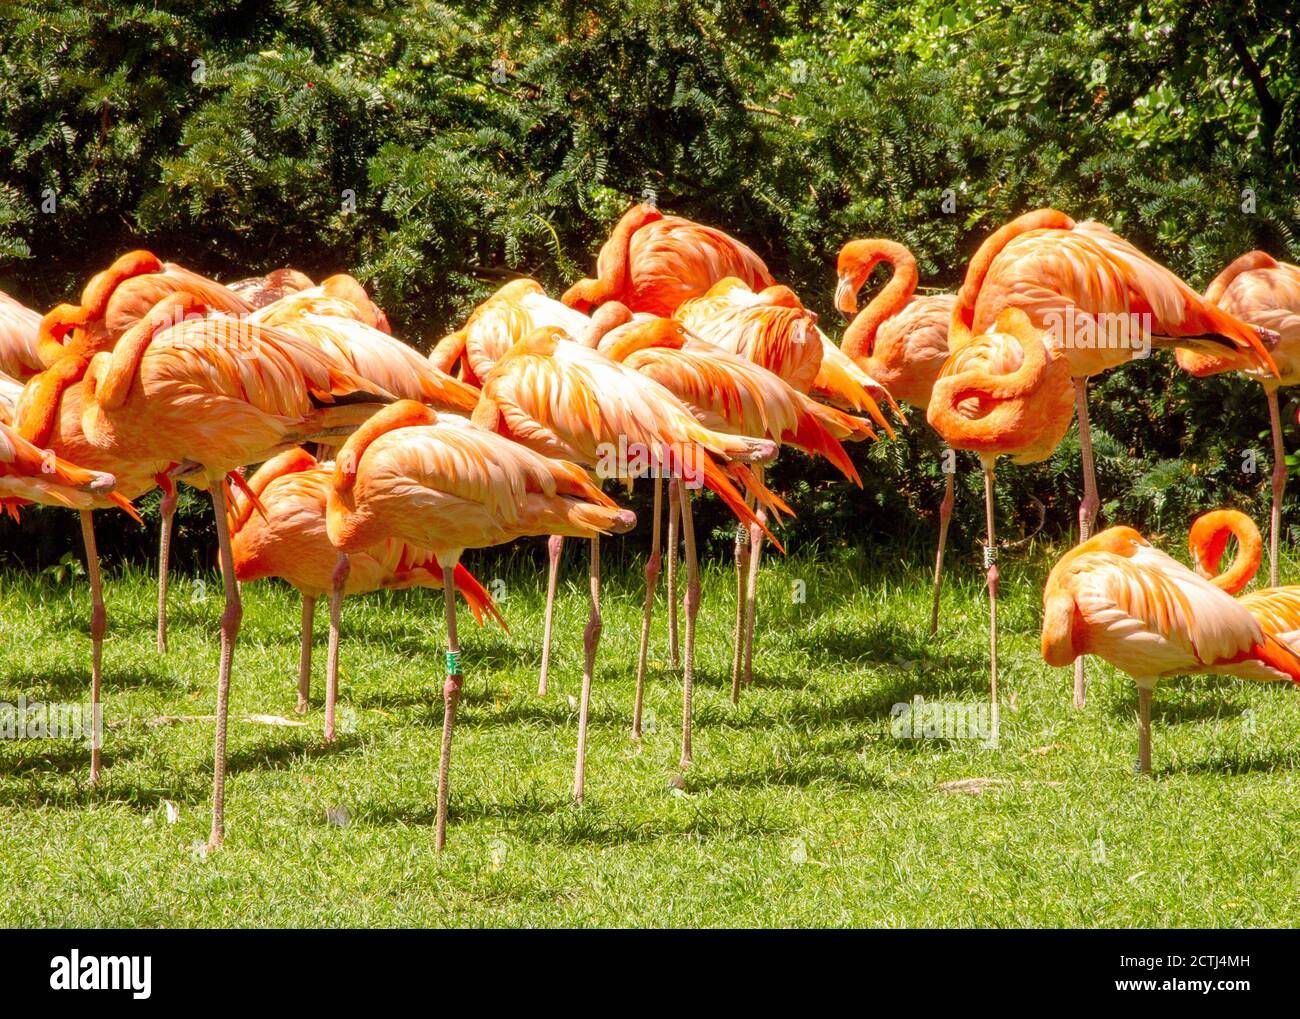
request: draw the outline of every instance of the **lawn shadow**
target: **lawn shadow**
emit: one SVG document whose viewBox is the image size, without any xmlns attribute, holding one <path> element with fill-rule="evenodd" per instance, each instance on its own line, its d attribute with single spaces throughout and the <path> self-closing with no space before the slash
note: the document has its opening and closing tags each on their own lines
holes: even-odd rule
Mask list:
<svg viewBox="0 0 1300 1019">
<path fill-rule="evenodd" d="M 529 796 L 520 801 L 505 803 L 471 797 L 457 797 L 453 795 L 448 805 L 448 825 L 479 820 L 507 821 L 530 817 L 544 817 L 566 808 L 572 802 L 566 795 L 547 799 L 537 796 Z M 436 822 L 436 803 L 432 801 L 373 805 L 360 809 L 353 818 L 356 824 L 382 826 L 406 825 L 433 828 Z"/>
<path fill-rule="evenodd" d="M 292 767 L 303 759 L 310 761 L 352 756 L 359 750 L 360 742 L 355 734 L 345 733 L 338 735 L 333 742 L 323 743 L 318 733 L 308 730 L 294 730 L 293 737 L 275 744 L 241 748 L 227 752 L 227 774 L 244 771 L 277 770 Z"/>
<path fill-rule="evenodd" d="M 49 702 L 88 701 L 91 681 L 89 645 L 87 645 L 85 668 L 58 667 L 39 670 L 29 677 L 12 680 L 20 694 L 26 697 L 29 705 L 36 702 Z M 161 669 L 142 666 L 136 663 L 124 668 L 109 664 L 102 672 L 102 695 L 106 700 L 113 692 L 148 687 L 158 690 L 181 690 L 189 688 L 173 675 Z"/>
<path fill-rule="evenodd" d="M 1262 772 L 1300 772 L 1300 762 L 1293 748 L 1272 747 L 1268 748 L 1250 749 L 1218 755 L 1188 763 L 1168 764 L 1155 772 L 1161 777 L 1174 777 L 1185 774 L 1240 775 Z"/>
</svg>

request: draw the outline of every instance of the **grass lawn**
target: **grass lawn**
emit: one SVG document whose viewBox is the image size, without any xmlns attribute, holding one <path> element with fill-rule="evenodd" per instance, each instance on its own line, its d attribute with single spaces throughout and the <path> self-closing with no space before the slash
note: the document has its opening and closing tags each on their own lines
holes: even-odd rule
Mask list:
<svg viewBox="0 0 1300 1019">
<path fill-rule="evenodd" d="M 980 578 L 969 566 L 949 581 L 941 636 L 928 637 L 928 551 L 897 561 L 846 553 L 768 558 L 762 580 L 755 682 L 737 710 L 729 703 L 731 565 L 709 563 L 700 618 L 694 766 L 678 778 L 681 679 L 667 670 L 661 583 L 647 702 L 652 729 L 638 746 L 628 736 L 641 605 L 640 570 L 606 570 L 604 635 L 595 685 L 586 805 L 570 802 L 585 603 L 585 545 L 567 545 L 550 696 L 536 695 L 544 577 L 527 571 L 504 577 L 510 635 L 462 620 L 466 689 L 456 736 L 448 849 L 432 852 L 443 639 L 440 592 L 406 592 L 353 599 L 345 604 L 340 741 L 321 745 L 325 612 L 320 610 L 313 705 L 303 728 L 255 723 L 248 715 L 293 716 L 299 617 L 297 594 L 279 583 L 248 584 L 233 685 L 226 849 L 207 857 L 196 849 L 207 838 L 220 586 L 214 575 L 176 579 L 169 656 L 154 653 L 154 589 L 149 574 L 111 571 L 107 579 L 105 782 L 87 789 L 87 749 L 76 741 L 0 740 L 0 924 L 53 926 L 648 925 L 1294 925 L 1300 918 L 1300 696 L 1291 688 L 1200 677 L 1162 682 L 1154 706 L 1154 780 L 1134 777 L 1136 692 L 1128 678 L 1094 662 L 1087 710 L 1070 708 L 1071 673 L 1046 667 L 1037 654 L 1040 589 L 1050 557 L 1034 552 L 1003 556 L 1003 737 L 995 750 L 974 739 L 899 739 L 890 734 L 890 708 L 915 697 L 973 703 L 987 696 L 986 613 Z M 0 700 L 80 701 L 89 695 L 85 580 L 0 572 Z M 944 787 L 972 777 L 997 780 L 976 793 Z"/>
</svg>

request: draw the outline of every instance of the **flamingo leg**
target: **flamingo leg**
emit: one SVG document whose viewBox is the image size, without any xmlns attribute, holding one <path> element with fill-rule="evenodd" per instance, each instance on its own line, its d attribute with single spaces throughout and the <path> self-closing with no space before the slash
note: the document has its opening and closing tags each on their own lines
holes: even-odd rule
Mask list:
<svg viewBox="0 0 1300 1019">
<path fill-rule="evenodd" d="M 324 734 L 324 742 L 333 742 L 336 737 L 336 707 L 338 687 L 338 666 L 342 600 L 347 579 L 350 572 L 350 560 L 346 554 L 340 554 L 332 575 L 332 588 L 330 606 L 330 624 L 327 663 L 327 677 Z"/>
<path fill-rule="evenodd" d="M 684 650 L 682 751 L 680 765 L 683 770 L 689 766 L 692 754 L 692 741 L 694 660 L 696 620 L 699 608 L 701 595 L 691 503 L 691 492 L 685 484 L 678 484 L 682 528 L 685 545 L 685 558 L 687 573 L 687 585 L 685 597 L 685 633 Z"/>
<path fill-rule="evenodd" d="M 87 557 L 87 573 L 91 593 L 92 609 L 90 631 L 92 647 L 91 702 L 92 731 L 91 736 L 91 761 L 89 782 L 93 786 L 99 781 L 101 766 L 101 710 L 100 705 L 102 674 L 102 651 L 106 622 L 106 611 L 102 593 L 102 581 L 93 524 L 92 511 L 86 510 L 80 513 L 81 529 Z"/>
<path fill-rule="evenodd" d="M 939 536 L 934 571 L 933 594 L 930 633 L 932 637 L 937 635 L 939 619 L 940 601 L 942 586 L 942 570 L 945 550 L 951 515 L 954 503 L 955 471 L 946 474 L 944 495 L 939 508 Z"/>
<path fill-rule="evenodd" d="M 296 713 L 302 714 L 308 711 L 311 677 L 313 631 L 316 598 L 304 593 L 302 600 L 301 640 Z"/>
<path fill-rule="evenodd" d="M 457 708 L 463 684 L 463 675 L 460 669 L 460 650 L 457 635 L 455 589 L 454 583 L 448 583 L 443 586 L 447 636 L 447 677 L 443 686 L 444 716 L 439 763 L 435 836 L 436 851 L 442 851 L 445 845 L 445 834 L 449 793 L 449 780 L 452 740 Z M 445 576 L 452 577 L 460 554 L 438 557 Z"/>
<path fill-rule="evenodd" d="M 991 744 L 997 746 L 999 731 L 998 669 L 997 644 L 997 596 L 999 577 L 994 516 L 994 461 L 990 459 L 984 461 L 985 499 L 987 534 L 988 541 L 984 555 L 987 573 L 986 578 L 989 597 L 990 648 Z"/>
<path fill-rule="evenodd" d="M 588 723 L 595 658 L 603 624 L 600 606 L 600 537 L 593 537 L 591 542 L 590 585 L 591 608 L 588 622 L 584 630 L 584 667 L 580 700 L 578 737 L 573 795 L 576 802 L 582 803 L 584 797 Z"/>
<path fill-rule="evenodd" d="M 1272 500 L 1270 522 L 1269 587 L 1277 587 L 1279 580 L 1278 566 L 1280 542 L 1282 501 L 1288 474 L 1277 393 L 1276 388 L 1269 387 L 1267 391 L 1273 448 Z"/>
<path fill-rule="evenodd" d="M 661 566 L 661 540 L 662 476 L 657 472 L 654 479 L 654 500 L 651 551 L 645 567 L 646 588 L 640 641 L 635 696 L 631 733 L 632 739 L 640 739 L 644 696 L 645 678 L 654 599 Z"/>
<path fill-rule="evenodd" d="M 160 505 L 161 519 L 159 546 L 159 570 L 157 648 L 158 653 L 163 654 L 167 653 L 167 597 L 169 574 L 170 546 L 177 500 L 177 492 L 173 484 L 170 491 L 165 491 Z"/>
<path fill-rule="evenodd" d="M 666 580 L 667 588 L 666 592 L 669 630 L 669 667 L 674 670 L 678 667 L 679 653 L 677 586 L 677 565 L 679 534 L 680 505 L 678 492 L 679 482 L 674 478 L 669 481 L 668 502 L 667 551 L 668 555 Z"/>
<path fill-rule="evenodd" d="M 538 695 L 547 694 L 551 647 L 554 607 L 558 582 L 559 566 L 564 538 L 559 535 L 553 535 L 548 538 L 548 555 L 549 563 L 548 572 L 547 599 L 545 609 L 541 670 L 539 676 Z"/>
<path fill-rule="evenodd" d="M 747 586 L 746 582 L 749 563 L 748 549 L 749 531 L 745 524 L 737 522 L 734 544 L 736 586 L 736 605 L 732 673 L 731 700 L 733 704 L 738 704 L 742 677 L 743 655 L 745 636 Z"/>
<path fill-rule="evenodd" d="M 234 649 L 242 618 L 242 605 L 236 579 L 227 518 L 227 501 L 224 488 L 224 479 L 218 479 L 209 487 L 216 520 L 220 560 L 225 597 L 225 605 L 220 622 L 221 644 L 217 694 L 214 758 L 214 781 L 212 827 L 208 845 L 209 850 L 220 849 L 224 839 L 224 802 L 230 681 Z"/>
<path fill-rule="evenodd" d="M 766 512 L 755 500 L 757 516 L 759 523 L 749 524 L 749 570 L 747 582 L 745 631 L 745 648 L 743 680 L 746 686 L 752 684 L 752 666 L 756 613 L 758 580 L 764 540 L 761 525 L 766 522 Z M 754 469 L 759 482 L 763 480 L 763 468 L 759 466 Z"/>
<path fill-rule="evenodd" d="M 1099 507 L 1087 401 L 1088 377 L 1074 378 L 1076 412 L 1078 417 L 1079 435 L 1084 478 L 1084 495 L 1079 508 L 1079 526 L 1080 542 L 1090 537 Z M 1076 709 L 1084 708 L 1086 701 L 1086 687 L 1085 656 L 1079 656 L 1074 662 L 1074 680 L 1073 703 Z"/>
<path fill-rule="evenodd" d="M 1139 703 L 1139 752 L 1137 764 L 1138 774 L 1147 775 L 1151 774 L 1151 706 L 1153 691 L 1153 686 L 1140 685 L 1138 689 Z"/>
</svg>

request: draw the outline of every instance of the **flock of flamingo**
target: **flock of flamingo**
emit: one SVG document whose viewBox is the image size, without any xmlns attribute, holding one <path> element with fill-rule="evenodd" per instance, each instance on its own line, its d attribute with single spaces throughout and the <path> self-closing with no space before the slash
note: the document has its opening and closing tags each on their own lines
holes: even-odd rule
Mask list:
<svg viewBox="0 0 1300 1019">
<path fill-rule="evenodd" d="M 546 694 L 562 540 L 590 540 L 590 616 L 586 627 L 573 796 L 583 798 L 588 716 L 600 630 L 600 540 L 637 522 L 603 487 L 645 478 L 653 485 L 653 519 L 631 729 L 639 739 L 653 605 L 666 550 L 669 663 L 683 675 L 682 768 L 690 764 L 696 619 L 701 599 L 692 499 L 709 489 L 735 514 L 736 614 L 731 699 L 750 683 L 761 550 L 789 505 L 765 484 L 765 468 L 784 445 L 826 460 L 852 482 L 861 481 L 842 443 L 894 435 L 900 400 L 922 411 L 945 444 L 977 453 L 985 473 L 991 705 L 997 729 L 997 543 L 993 507 L 994 461 L 1003 454 L 1022 464 L 1049 457 L 1078 413 L 1084 472 L 1079 544 L 1053 567 L 1043 595 L 1042 655 L 1050 666 L 1075 665 L 1075 706 L 1085 703 L 1084 655 L 1097 655 L 1130 675 L 1139 687 L 1139 770 L 1150 771 L 1150 701 L 1158 677 L 1196 672 L 1300 682 L 1300 587 L 1276 587 L 1280 505 L 1286 474 L 1276 389 L 1300 381 L 1300 268 L 1253 251 L 1228 266 L 1203 295 L 1105 227 L 1044 208 L 996 230 L 976 252 L 958 294 L 917 295 L 918 265 L 906 247 L 884 239 L 852 240 L 840 251 L 835 306 L 852 319 L 838 347 L 792 290 L 778 283 L 755 251 L 721 231 L 638 204 L 623 216 L 598 254 L 597 272 L 554 300 L 531 278 L 507 283 L 425 356 L 393 336 L 387 317 L 353 277 L 338 274 L 318 284 L 292 268 L 224 285 L 141 250 L 123 255 L 87 282 L 79 301 L 39 314 L 0 293 L 0 501 L 13 517 L 29 502 L 79 510 L 91 589 L 91 702 L 98 711 L 105 612 L 92 511 L 115 508 L 137 517 L 130 500 L 163 489 L 157 649 L 166 652 L 167 564 L 177 481 L 208 490 L 214 509 L 223 582 L 210 849 L 223 844 L 226 738 L 233 654 L 241 618 L 240 583 L 278 575 L 303 594 L 297 711 L 308 709 L 315 602 L 330 597 L 324 739 L 334 740 L 342 597 L 389 587 L 443 588 L 447 638 L 435 845 L 445 845 L 452 738 L 463 680 L 455 591 L 480 621 L 502 618 L 488 593 L 459 561 L 464 550 L 548 535 L 549 567 L 539 692 Z M 1123 526 L 1090 536 L 1099 504 L 1088 427 L 1087 380 L 1154 347 L 1176 347 L 1179 365 L 1198 376 L 1237 369 L 1261 381 L 1268 396 L 1274 447 L 1269 589 L 1235 598 L 1260 566 L 1263 540 L 1251 519 L 1228 509 L 1204 514 L 1192 527 L 1190 569 Z M 954 477 L 948 469 L 940 520 L 931 629 L 936 627 Z M 881 262 L 891 267 L 889 283 L 859 312 L 857 294 Z M 679 641 L 678 552 L 685 562 L 684 631 Z M 99 738 L 91 746 L 90 781 L 100 776 Z M 1235 560 L 1219 573 L 1229 536 L 1238 542 Z"/>
</svg>

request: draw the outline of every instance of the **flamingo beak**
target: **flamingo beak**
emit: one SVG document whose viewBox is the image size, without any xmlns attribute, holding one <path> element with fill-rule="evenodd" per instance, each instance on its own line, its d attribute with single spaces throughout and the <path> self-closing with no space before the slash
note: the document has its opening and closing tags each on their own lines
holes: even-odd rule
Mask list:
<svg viewBox="0 0 1300 1019">
<path fill-rule="evenodd" d="M 835 297 L 835 306 L 845 321 L 851 320 L 858 310 L 856 291 L 852 277 L 846 274 L 840 274 L 838 279 Z"/>
</svg>

